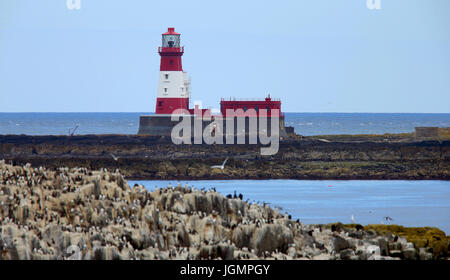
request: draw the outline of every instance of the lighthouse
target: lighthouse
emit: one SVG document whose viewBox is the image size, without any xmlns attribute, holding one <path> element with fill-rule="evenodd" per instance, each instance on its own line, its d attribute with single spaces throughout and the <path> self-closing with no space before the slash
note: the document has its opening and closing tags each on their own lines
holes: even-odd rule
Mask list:
<svg viewBox="0 0 450 280">
<path fill-rule="evenodd" d="M 187 73 L 183 71 L 182 64 L 182 56 L 185 48 L 180 45 L 180 33 L 175 32 L 175 28 L 168 28 L 168 31 L 162 34 L 162 45 L 158 48 L 158 52 L 161 58 L 157 96 L 155 114 L 159 115 L 166 114 L 172 114 L 173 111 L 177 109 L 189 109 L 189 91 L 190 83 L 187 77 Z"/>
<path fill-rule="evenodd" d="M 175 28 L 170 27 L 166 32 L 162 34 L 162 43 L 158 50 L 161 59 L 156 104 L 155 114 L 140 116 L 138 135 L 172 137 L 172 130 L 179 122 L 179 117 L 191 124 L 191 132 L 197 131 L 196 127 L 201 126 L 200 136 L 202 136 L 201 132 L 213 122 L 218 121 L 223 117 L 225 120 L 220 131 L 226 131 L 231 134 L 250 134 L 248 123 L 250 118 L 260 117 L 260 111 L 267 112 L 270 118 L 276 117 L 279 121 L 279 134 L 283 137 L 287 135 L 287 128 L 290 134 L 294 133 L 292 127 L 285 128 L 284 121 L 284 115 L 281 111 L 281 101 L 268 96 L 264 99 L 250 100 L 247 99 L 241 100 L 234 98 L 228 100 L 222 99 L 220 103 L 221 110 L 221 115 L 212 115 L 210 109 L 189 108 L 190 88 L 190 83 L 187 77 L 187 73 L 183 71 L 182 62 L 182 57 L 184 53 L 184 48 L 180 43 L 180 34 L 175 32 Z M 238 131 L 237 125 L 238 121 L 244 119 L 245 127 Z M 267 128 L 266 134 L 271 133 L 273 125 Z M 185 110 L 182 112 L 173 112 L 178 109 Z M 233 111 L 231 115 L 226 112 Z M 228 120 L 230 124 L 227 129 Z"/>
</svg>

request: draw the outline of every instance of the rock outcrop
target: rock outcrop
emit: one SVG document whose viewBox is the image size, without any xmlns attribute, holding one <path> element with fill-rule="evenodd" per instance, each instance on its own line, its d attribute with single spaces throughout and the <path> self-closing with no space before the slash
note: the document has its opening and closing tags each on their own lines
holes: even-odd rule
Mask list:
<svg viewBox="0 0 450 280">
<path fill-rule="evenodd" d="M 228 198 L 212 190 L 206 191 L 185 186 L 168 187 L 149 191 L 139 184 L 130 188 L 119 171 L 109 172 L 105 169 L 97 171 L 82 168 L 59 168 L 53 171 L 42 167 L 35 168 L 28 164 L 24 166 L 12 166 L 0 161 L 0 259 L 46 260 L 57 259 L 93 259 L 104 260 L 127 259 L 343 259 L 431 259 L 432 255 L 425 249 L 420 250 L 401 238 L 394 240 L 386 235 L 378 235 L 371 231 L 366 232 L 362 228 L 328 227 L 324 225 L 308 225 L 289 219 L 288 215 L 282 214 L 266 205 L 250 204 L 239 199 Z"/>
<path fill-rule="evenodd" d="M 169 138 L 150 136 L 124 135 L 37 136 L 17 135 L 0 135 L 0 158 L 19 165 L 23 165 L 29 162 L 36 166 L 45 166 L 49 168 L 57 168 L 61 166 L 76 167 L 81 166 L 92 169 L 107 168 L 113 170 L 119 167 L 122 174 L 130 179 L 192 180 L 199 179 L 358 179 L 450 179 L 450 141 L 417 141 L 413 136 L 391 135 L 361 135 L 319 136 L 285 140 L 280 142 L 279 152 L 272 156 L 261 156 L 259 145 L 174 145 Z M 210 166 L 222 163 L 225 157 L 229 157 L 225 170 L 216 169 L 211 172 Z"/>
</svg>

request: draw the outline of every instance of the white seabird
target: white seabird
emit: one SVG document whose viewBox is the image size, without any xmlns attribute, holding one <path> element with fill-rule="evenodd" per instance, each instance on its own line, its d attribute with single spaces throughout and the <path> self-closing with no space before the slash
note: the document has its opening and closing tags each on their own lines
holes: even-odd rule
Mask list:
<svg viewBox="0 0 450 280">
<path fill-rule="evenodd" d="M 212 169 L 216 168 L 221 169 L 223 170 L 228 159 L 228 157 L 227 157 L 222 164 L 223 165 L 215 165 L 211 166 Z"/>
</svg>

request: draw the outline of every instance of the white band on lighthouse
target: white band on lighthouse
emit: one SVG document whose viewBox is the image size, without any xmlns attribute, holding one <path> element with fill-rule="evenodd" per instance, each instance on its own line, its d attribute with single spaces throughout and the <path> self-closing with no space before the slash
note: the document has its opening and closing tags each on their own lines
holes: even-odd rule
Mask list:
<svg viewBox="0 0 450 280">
<path fill-rule="evenodd" d="M 187 77 L 187 73 L 182 71 L 160 71 L 159 76 L 159 82 L 157 98 L 189 98 L 190 86 L 189 81 Z"/>
</svg>

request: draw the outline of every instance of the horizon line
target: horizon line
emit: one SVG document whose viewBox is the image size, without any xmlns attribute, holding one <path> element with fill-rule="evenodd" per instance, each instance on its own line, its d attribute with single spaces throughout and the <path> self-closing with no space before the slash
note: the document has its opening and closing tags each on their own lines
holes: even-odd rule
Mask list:
<svg viewBox="0 0 450 280">
<path fill-rule="evenodd" d="M 4 111 L 0 111 L 0 114 L 16 114 L 25 113 L 62 113 L 60 114 L 69 113 L 142 113 L 149 114 L 147 113 L 155 114 L 155 112 L 143 111 L 62 111 L 24 111 L 18 111 L 12 112 Z M 450 112 L 356 112 L 321 112 L 317 111 L 313 112 L 301 112 L 285 111 L 284 113 L 290 113 L 313 114 L 318 114 L 316 113 L 325 114 L 450 114 Z"/>
</svg>

